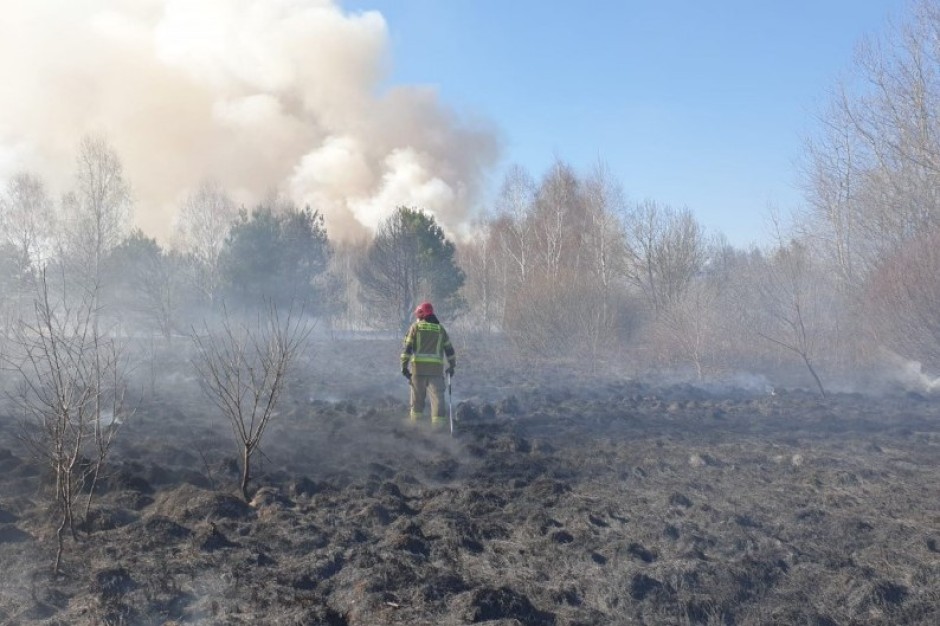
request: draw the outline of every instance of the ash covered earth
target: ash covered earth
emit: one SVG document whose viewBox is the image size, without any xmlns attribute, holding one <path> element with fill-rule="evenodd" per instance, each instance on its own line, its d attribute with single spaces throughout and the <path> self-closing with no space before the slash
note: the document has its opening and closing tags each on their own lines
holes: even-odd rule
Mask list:
<svg viewBox="0 0 940 626">
<path fill-rule="evenodd" d="M 398 341 L 316 341 L 290 383 L 258 458 L 250 503 L 238 497 L 238 456 L 230 425 L 202 396 L 179 349 L 168 349 L 166 366 L 136 373 L 140 397 L 134 417 L 124 427 L 77 541 L 66 542 L 62 573 L 52 575 L 55 546 L 43 465 L 19 444 L 16 416 L 0 418 L 0 624 L 216 624 L 581 626 L 631 624 L 940 624 L 940 403 L 929 395 L 912 393 L 818 395 L 801 390 L 709 390 L 689 385 L 662 386 L 615 376 L 529 368 L 524 361 L 463 352 L 453 390 L 456 434 L 407 424 L 407 385 L 397 372 Z"/>
</svg>

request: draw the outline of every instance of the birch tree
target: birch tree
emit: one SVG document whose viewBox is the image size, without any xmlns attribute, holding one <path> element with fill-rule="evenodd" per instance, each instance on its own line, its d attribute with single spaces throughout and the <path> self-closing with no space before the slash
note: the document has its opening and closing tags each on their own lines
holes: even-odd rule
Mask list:
<svg viewBox="0 0 940 626">
<path fill-rule="evenodd" d="M 221 285 L 219 262 L 226 240 L 239 216 L 239 210 L 237 205 L 219 184 L 211 181 L 204 181 L 199 187 L 188 195 L 182 205 L 174 225 L 174 246 L 181 253 L 193 259 L 194 281 L 210 302 L 216 299 Z"/>
<path fill-rule="evenodd" d="M 63 208 L 66 228 L 65 241 L 68 251 L 88 289 L 94 290 L 99 287 L 102 261 L 112 249 L 122 242 L 129 230 L 131 217 L 131 196 L 130 187 L 125 177 L 123 166 L 116 152 L 103 137 L 87 136 L 81 140 L 77 159 L 76 188 L 63 199 Z"/>
<path fill-rule="evenodd" d="M 5 192 L 0 198 L 0 232 L 5 240 L 20 256 L 25 267 L 39 268 L 50 255 L 54 232 L 54 206 L 41 179 L 27 172 L 21 172 L 14 175 L 7 184 Z"/>
<path fill-rule="evenodd" d="M 627 234 L 627 244 L 629 256 L 628 276 L 644 295 L 652 310 L 657 314 L 679 302 L 683 293 L 703 267 L 707 259 L 708 244 L 703 229 L 688 209 L 677 210 L 651 201 L 645 201 L 637 205 L 628 219 Z"/>
<path fill-rule="evenodd" d="M 827 109 L 820 116 L 820 132 L 808 140 L 807 163 L 804 173 L 809 208 L 804 213 L 806 234 L 818 233 L 816 238 L 828 255 L 842 279 L 857 287 L 884 256 L 892 254 L 915 235 L 940 225 L 940 101 L 940 7 L 935 1 L 921 0 L 913 4 L 912 19 L 891 28 L 883 38 L 862 41 L 849 79 L 837 86 Z"/>
<path fill-rule="evenodd" d="M 496 204 L 496 218 L 492 224 L 509 273 L 513 276 L 513 283 L 524 283 L 529 276 L 534 260 L 533 246 L 534 242 L 532 230 L 533 225 L 532 214 L 534 210 L 536 190 L 535 183 L 527 171 L 519 165 L 510 168 L 503 182 Z"/>
<path fill-rule="evenodd" d="M 22 433 L 24 443 L 48 469 L 53 481 L 51 493 L 57 546 L 53 570 L 58 573 L 61 565 L 66 537 L 76 538 L 76 529 L 83 503 L 86 520 L 100 474 L 116 436 L 131 413 L 125 402 L 125 380 L 127 362 L 119 345 L 100 331 L 97 321 L 94 298 L 85 293 L 73 300 L 66 292 L 54 297 L 45 273 L 40 272 L 33 316 L 23 321 L 5 359 L 18 376 L 20 387 L 10 398 L 25 418 Z"/>
</svg>

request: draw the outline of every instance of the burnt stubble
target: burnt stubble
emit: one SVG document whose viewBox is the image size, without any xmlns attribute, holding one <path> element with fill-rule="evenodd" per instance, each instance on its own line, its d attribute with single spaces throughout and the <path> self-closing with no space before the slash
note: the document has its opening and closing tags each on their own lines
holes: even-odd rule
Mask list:
<svg viewBox="0 0 940 626">
<path fill-rule="evenodd" d="M 3 422 L 0 445 L 0 560 L 4 566 L 0 591 L 0 624 L 320 624 L 334 626 L 393 624 L 592 625 L 625 624 L 937 624 L 940 617 L 940 406 L 934 397 L 900 391 L 875 397 L 858 394 L 817 395 L 799 390 L 709 392 L 690 385 L 659 386 L 611 376 L 572 374 L 563 379 L 465 354 L 455 382 L 456 435 L 405 422 L 407 389 L 397 377 L 395 344 L 323 342 L 289 388 L 262 452 L 255 486 L 247 503 L 238 494 L 238 469 L 229 427 L 180 376 L 140 399 L 135 419 L 127 424 L 78 541 L 67 544 L 61 575 L 50 574 L 54 549 L 38 464 L 18 446 L 12 418 Z M 370 358 L 388 356 L 388 374 L 352 374 L 344 359 Z"/>
</svg>

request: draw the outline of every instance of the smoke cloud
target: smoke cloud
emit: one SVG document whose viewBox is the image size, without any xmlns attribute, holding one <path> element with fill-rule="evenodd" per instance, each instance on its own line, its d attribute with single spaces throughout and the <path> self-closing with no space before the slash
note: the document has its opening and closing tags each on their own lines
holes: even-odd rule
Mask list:
<svg viewBox="0 0 940 626">
<path fill-rule="evenodd" d="M 417 86 L 382 87 L 390 64 L 387 24 L 378 12 L 348 13 L 330 0 L 6 0 L 0 27 L 0 74 L 6 97 L 0 99 L 0 181 L 22 169 L 41 175 L 56 193 L 71 187 L 76 148 L 83 134 L 104 135 L 118 151 L 135 192 L 137 225 L 153 236 L 166 240 L 180 201 L 204 180 L 214 180 L 247 206 L 277 191 L 323 212 L 331 237 L 354 238 L 367 233 L 400 204 L 430 210 L 447 230 L 454 231 L 468 218 L 489 167 L 495 163 L 499 146 L 494 131 L 482 122 L 463 119 L 442 103 L 433 88 Z"/>
</svg>

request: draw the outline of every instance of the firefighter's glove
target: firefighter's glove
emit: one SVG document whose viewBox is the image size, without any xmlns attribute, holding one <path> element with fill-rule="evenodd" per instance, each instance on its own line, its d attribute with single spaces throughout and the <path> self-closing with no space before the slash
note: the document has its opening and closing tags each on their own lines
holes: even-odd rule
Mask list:
<svg viewBox="0 0 940 626">
<path fill-rule="evenodd" d="M 455 368 L 452 366 L 446 370 L 446 373 L 451 377 L 453 377 L 455 372 Z"/>
<path fill-rule="evenodd" d="M 402 369 L 402 374 L 406 379 L 411 380 L 412 375 L 407 366 L 403 366 Z"/>
</svg>

